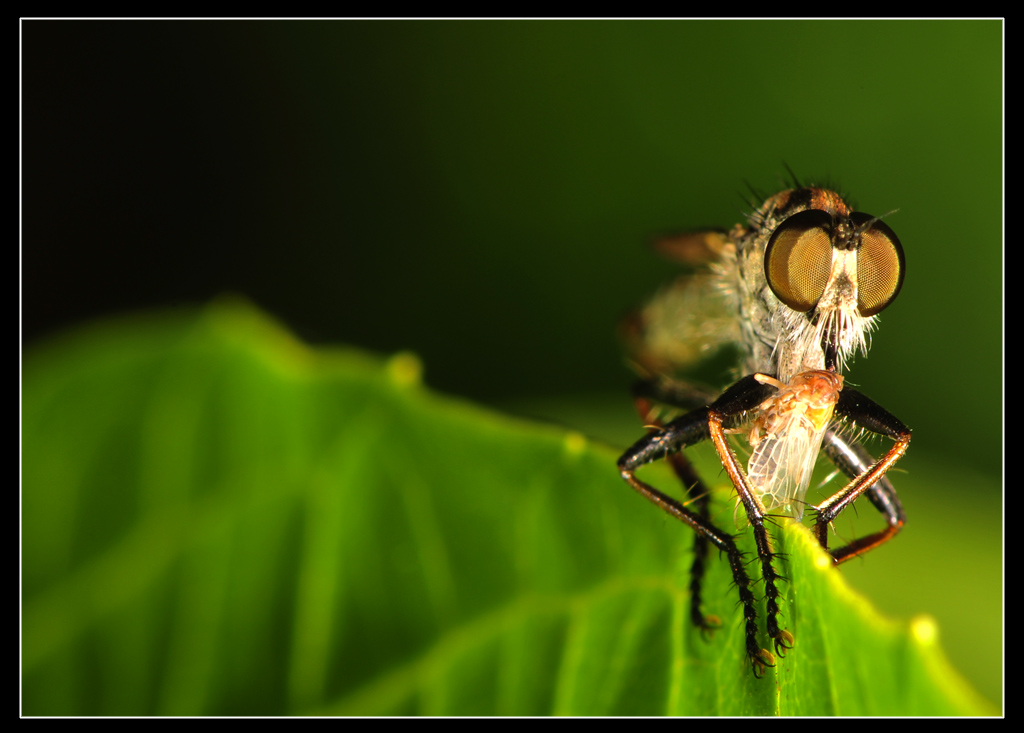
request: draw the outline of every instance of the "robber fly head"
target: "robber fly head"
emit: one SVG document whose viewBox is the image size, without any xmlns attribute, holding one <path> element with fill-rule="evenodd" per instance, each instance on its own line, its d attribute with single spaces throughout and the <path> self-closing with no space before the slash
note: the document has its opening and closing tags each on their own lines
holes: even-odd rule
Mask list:
<svg viewBox="0 0 1024 733">
<path fill-rule="evenodd" d="M 823 354 L 825 369 L 841 371 L 846 360 L 859 351 L 866 352 L 868 335 L 874 326 L 874 316 L 888 306 L 899 293 L 905 274 L 904 254 L 898 237 L 881 219 L 847 209 L 840 200 L 836 206 L 830 203 L 824 208 L 807 208 L 783 219 L 772 232 L 764 252 L 764 273 L 770 289 L 784 306 L 780 312 L 800 354 Z M 822 368 L 814 363 L 808 367 Z"/>
</svg>

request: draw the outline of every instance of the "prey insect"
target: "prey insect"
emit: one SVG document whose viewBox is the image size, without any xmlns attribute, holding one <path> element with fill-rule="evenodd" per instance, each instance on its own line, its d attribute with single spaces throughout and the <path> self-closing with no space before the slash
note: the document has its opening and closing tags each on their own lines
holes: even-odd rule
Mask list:
<svg viewBox="0 0 1024 733">
<path fill-rule="evenodd" d="M 905 513 L 886 473 L 906 451 L 912 435 L 909 428 L 879 405 L 844 383 L 843 370 L 854 355 L 865 352 L 878 315 L 899 293 L 905 273 L 904 253 L 897 235 L 879 218 L 855 211 L 841 196 L 825 188 L 798 186 L 774 195 L 730 231 L 695 232 L 661 240 L 657 248 L 673 259 L 700 268 L 662 292 L 627 322 L 625 334 L 630 357 L 641 377 L 632 396 L 649 431 L 617 461 L 621 476 L 636 491 L 696 532 L 690 585 L 692 623 L 705 632 L 716 628 L 720 620 L 703 614 L 701 586 L 710 547 L 726 555 L 743 610 L 746 654 L 758 678 L 794 645 L 794 635 L 779 626 L 777 554 L 765 524 L 784 514 L 799 521 L 807 508 L 814 517 L 814 534 L 836 565 L 869 551 L 896 536 L 905 522 Z M 775 653 L 760 644 L 753 581 L 733 536 L 711 521 L 710 494 L 682 450 L 710 438 L 737 495 L 737 515 L 752 528 L 765 596 L 765 629 Z M 886 520 L 886 528 L 829 551 L 828 529 L 837 516 L 864 493 Z M 679 377 L 706 356 L 729 344 L 737 344 L 741 357 L 733 384 L 718 395 Z M 818 452 L 823 452 L 849 480 L 842 489 L 815 507 L 804 502 Z M 691 498 L 684 504 L 635 476 L 639 468 L 662 458 L 669 463 Z M 858 439 L 866 431 L 890 438 L 893 446 L 877 461 Z M 728 434 L 745 434 L 752 450 L 745 470 L 729 445 Z M 666 423 L 657 418 L 659 405 L 688 411 Z"/>
</svg>

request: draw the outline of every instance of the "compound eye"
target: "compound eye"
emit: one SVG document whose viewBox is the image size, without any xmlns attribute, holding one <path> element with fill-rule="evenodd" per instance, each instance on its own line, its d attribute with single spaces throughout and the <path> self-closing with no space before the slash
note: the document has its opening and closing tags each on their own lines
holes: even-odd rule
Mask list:
<svg viewBox="0 0 1024 733">
<path fill-rule="evenodd" d="M 900 241 L 891 228 L 881 221 L 861 212 L 854 212 L 850 217 L 855 226 L 869 226 L 860 233 L 860 242 L 857 251 L 858 310 L 862 316 L 871 316 L 883 310 L 894 300 L 901 288 L 905 273 L 904 255 Z"/>
<path fill-rule="evenodd" d="M 767 245 L 765 255 L 765 272 L 767 281 L 774 294 L 789 307 L 798 312 L 810 312 L 821 298 L 831 273 L 833 252 L 832 241 L 832 217 L 827 213 L 817 209 L 800 212 L 788 218 L 775 229 Z"/>
</svg>

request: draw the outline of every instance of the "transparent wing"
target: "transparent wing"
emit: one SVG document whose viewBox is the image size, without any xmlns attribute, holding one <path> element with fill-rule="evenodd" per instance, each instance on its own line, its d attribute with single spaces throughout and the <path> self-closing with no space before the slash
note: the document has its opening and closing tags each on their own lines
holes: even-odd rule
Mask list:
<svg viewBox="0 0 1024 733">
<path fill-rule="evenodd" d="M 722 285 L 722 277 L 716 272 L 700 272 L 695 274 L 681 277 L 649 301 L 643 309 L 632 314 L 623 324 L 622 332 L 629 356 L 636 366 L 648 374 L 674 375 L 685 372 L 694 366 L 714 355 L 724 346 L 737 343 L 741 336 L 731 295 Z"/>
<path fill-rule="evenodd" d="M 759 381 L 776 386 L 779 392 L 761 405 L 760 414 L 749 434 L 752 450 L 747 471 L 751 488 L 759 497 L 767 511 L 781 511 L 798 519 L 802 517 L 804 501 L 825 431 L 830 421 L 842 387 L 843 377 L 829 371 L 810 370 L 797 375 L 787 384 L 763 375 Z"/>
<path fill-rule="evenodd" d="M 764 436 L 756 445 L 748 463 L 748 477 L 752 488 L 759 496 L 767 511 L 775 513 L 780 511 L 797 519 L 802 518 L 805 495 L 813 473 L 824 433 L 824 427 L 819 430 L 803 416 L 795 416 L 784 429 Z"/>
</svg>

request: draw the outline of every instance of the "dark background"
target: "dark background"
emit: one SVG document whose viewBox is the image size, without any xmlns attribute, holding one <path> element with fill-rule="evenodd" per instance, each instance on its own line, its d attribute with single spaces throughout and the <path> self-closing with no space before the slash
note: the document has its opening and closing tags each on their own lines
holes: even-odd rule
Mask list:
<svg viewBox="0 0 1024 733">
<path fill-rule="evenodd" d="M 98 317 L 149 308 L 203 303 L 224 292 L 245 295 L 312 343 L 347 343 L 386 353 L 408 348 L 422 356 L 428 385 L 513 412 L 553 418 L 622 447 L 640 434 L 625 390 L 630 380 L 614 334 L 619 318 L 677 272 L 644 244 L 654 231 L 732 225 L 750 210 L 747 184 L 767 193 L 786 186 L 786 163 L 805 181 L 834 185 L 865 212 L 887 217 L 907 251 L 907 277 L 899 299 L 883 313 L 870 358 L 857 360 L 847 378 L 916 430 L 903 469 L 924 465 L 960 477 L 954 501 L 973 502 L 977 492 L 1002 485 L 1002 24 L 998 21 L 419 21 L 375 22 L 25 21 L 22 29 L 22 332 L 24 345 Z"/>
<path fill-rule="evenodd" d="M 1001 149 L 1001 25 L 997 22 L 482 22 L 267 22 L 31 21 L 23 24 L 23 333 L 25 342 L 101 315 L 167 304 L 200 303 L 227 291 L 244 294 L 313 342 L 345 342 L 384 352 L 410 348 L 422 356 L 429 385 L 496 404 L 623 392 L 629 380 L 613 333 L 619 317 L 676 272 L 645 249 L 648 234 L 671 227 L 730 226 L 748 210 L 746 182 L 765 192 L 782 187 L 786 163 L 807 181 L 832 183 L 870 214 L 885 214 L 905 246 L 909 270 L 902 295 L 883 315 L 871 357 L 855 363 L 851 379 L 926 437 L 912 448 L 955 456 L 980 471 L 997 472 L 1000 459 Z"/>
</svg>

